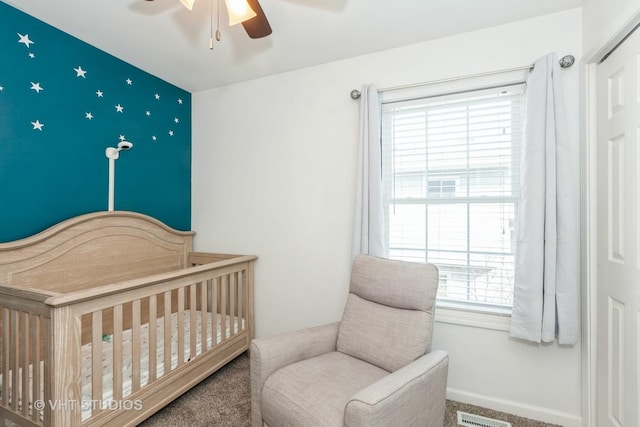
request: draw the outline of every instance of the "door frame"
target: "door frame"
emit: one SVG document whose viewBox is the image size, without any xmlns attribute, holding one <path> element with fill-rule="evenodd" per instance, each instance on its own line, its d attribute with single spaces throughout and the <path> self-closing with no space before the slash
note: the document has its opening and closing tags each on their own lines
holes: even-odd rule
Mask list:
<svg viewBox="0 0 640 427">
<path fill-rule="evenodd" d="M 584 101 L 581 115 L 582 140 L 586 143 L 581 151 L 582 215 L 581 269 L 584 286 L 581 299 L 582 316 L 582 426 L 587 427 L 596 427 L 596 406 L 597 386 L 596 382 L 597 342 L 597 252 L 597 170 L 596 166 L 597 146 L 597 65 L 636 28 L 640 25 L 640 9 L 625 24 L 616 31 L 612 37 L 584 56 L 581 62 L 581 80 L 583 84 Z"/>
</svg>

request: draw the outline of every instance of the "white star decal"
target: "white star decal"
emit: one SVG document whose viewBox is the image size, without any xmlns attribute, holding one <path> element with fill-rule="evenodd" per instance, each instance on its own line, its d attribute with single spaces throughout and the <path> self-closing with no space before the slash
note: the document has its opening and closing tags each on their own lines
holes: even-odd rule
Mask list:
<svg viewBox="0 0 640 427">
<path fill-rule="evenodd" d="M 156 100 L 159 100 L 160 98 L 160 96 L 157 92 L 154 96 Z"/>
<path fill-rule="evenodd" d="M 132 85 L 132 80 L 129 78 L 127 78 L 126 81 L 127 85 Z"/>
<path fill-rule="evenodd" d="M 36 93 L 40 93 L 40 91 L 45 90 L 39 85 L 41 84 L 37 83 L 31 82 L 31 89 L 36 91 Z"/>
<path fill-rule="evenodd" d="M 39 122 L 39 120 L 34 121 L 36 122 L 31 122 L 31 123 L 33 126 L 33 130 L 37 130 L 35 129 L 42 131 L 44 124 Z"/>
<path fill-rule="evenodd" d="M 28 55 L 31 59 L 34 59 L 35 58 L 35 54 L 30 52 Z"/>
<path fill-rule="evenodd" d="M 157 138 L 154 134 L 152 137 L 153 142 L 154 141 L 158 140 L 157 139 Z"/>
<path fill-rule="evenodd" d="M 119 104 L 118 103 L 115 107 L 117 112 L 120 113 L 122 113 L 124 109 L 124 107 Z"/>
<path fill-rule="evenodd" d="M 78 77 L 86 78 L 86 75 L 87 71 L 82 69 L 81 66 L 76 67 L 78 68 L 74 68 L 74 71 L 76 71 Z"/>
<path fill-rule="evenodd" d="M 2 86 L 0 86 L 0 91 L 1 93 L 4 89 L 4 87 Z"/>
<path fill-rule="evenodd" d="M 174 118 L 174 121 L 176 124 L 179 123 L 179 119 L 178 118 Z"/>
<path fill-rule="evenodd" d="M 146 113 L 146 116 L 150 116 L 151 115 L 150 111 L 146 111 L 145 115 Z"/>
<path fill-rule="evenodd" d="M 170 129 L 169 134 L 170 136 L 174 136 L 174 132 L 171 130 Z"/>
<path fill-rule="evenodd" d="M 93 118 L 93 116 L 91 112 L 87 112 L 86 114 L 85 112 L 85 117 L 90 120 L 94 119 Z"/>
<path fill-rule="evenodd" d="M 103 92 L 100 90 L 96 91 L 97 98 L 98 97 L 103 97 Z"/>
<path fill-rule="evenodd" d="M 125 141 L 126 139 L 124 135 L 120 135 L 119 138 L 120 141 Z"/>
<path fill-rule="evenodd" d="M 34 44 L 36 42 L 31 41 L 29 38 L 28 34 L 23 35 L 19 33 L 16 34 L 19 36 L 19 40 L 18 43 L 23 43 L 28 49 L 30 46 L 30 44 Z"/>
<path fill-rule="evenodd" d="M 178 100 L 178 104 L 183 104 L 183 100 L 179 98 Z"/>
</svg>

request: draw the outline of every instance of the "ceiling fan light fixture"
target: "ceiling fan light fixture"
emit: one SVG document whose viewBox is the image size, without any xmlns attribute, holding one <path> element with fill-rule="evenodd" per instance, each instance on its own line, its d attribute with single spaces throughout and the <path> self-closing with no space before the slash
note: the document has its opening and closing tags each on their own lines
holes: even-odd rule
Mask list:
<svg viewBox="0 0 640 427">
<path fill-rule="evenodd" d="M 193 6 L 195 2 L 195 0 L 180 0 L 183 5 L 189 10 L 192 10 Z"/>
<path fill-rule="evenodd" d="M 256 12 L 252 9 L 246 0 L 225 0 L 226 5 L 229 16 L 229 24 L 230 26 L 238 24 L 257 16 Z M 184 2 L 187 1 L 191 1 L 192 4 L 194 0 L 180 0 Z"/>
</svg>

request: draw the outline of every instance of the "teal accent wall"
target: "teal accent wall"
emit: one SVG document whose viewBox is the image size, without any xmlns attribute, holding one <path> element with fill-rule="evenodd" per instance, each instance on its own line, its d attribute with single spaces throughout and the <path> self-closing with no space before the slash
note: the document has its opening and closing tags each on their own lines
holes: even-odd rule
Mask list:
<svg viewBox="0 0 640 427">
<path fill-rule="evenodd" d="M 108 161 L 104 151 L 124 138 L 134 144 L 133 150 L 122 153 L 115 164 L 115 209 L 134 211 L 150 215 L 180 230 L 190 230 L 191 206 L 191 94 L 36 19 L 0 1 L 0 243 L 29 236 L 61 221 L 85 213 L 107 210 L 108 188 Z"/>
</svg>

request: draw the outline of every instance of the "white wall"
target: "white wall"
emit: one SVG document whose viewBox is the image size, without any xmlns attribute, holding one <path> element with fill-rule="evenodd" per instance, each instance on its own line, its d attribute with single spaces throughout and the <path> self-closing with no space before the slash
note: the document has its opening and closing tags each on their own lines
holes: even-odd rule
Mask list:
<svg viewBox="0 0 640 427">
<path fill-rule="evenodd" d="M 607 41 L 635 15 L 640 13 L 640 2 L 637 0 L 585 0 L 583 6 L 583 50 L 587 56 L 595 50 L 601 47 Z"/>
<path fill-rule="evenodd" d="M 196 249 L 252 254 L 260 256 L 256 266 L 256 335 L 265 336 L 339 319 L 348 288 L 358 126 L 358 103 L 349 98 L 349 92 L 367 81 L 386 87 L 527 65 L 552 50 L 561 56 L 570 52 L 579 59 L 581 51 L 580 9 L 377 53 L 197 93 L 193 97 L 193 229 L 197 231 Z M 537 346 L 510 340 L 506 332 L 441 323 L 436 324 L 433 347 L 447 350 L 450 354 L 449 395 L 453 398 L 564 425 L 580 425 L 580 345 L 570 348 L 555 345 Z M 564 75 L 574 126 L 579 127 L 578 69 L 570 69 Z"/>
</svg>

